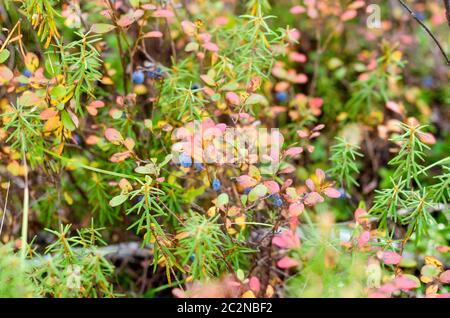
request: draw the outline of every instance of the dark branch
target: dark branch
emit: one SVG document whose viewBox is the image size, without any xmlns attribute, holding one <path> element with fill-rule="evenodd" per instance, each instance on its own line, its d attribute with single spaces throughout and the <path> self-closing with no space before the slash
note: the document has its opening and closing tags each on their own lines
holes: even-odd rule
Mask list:
<svg viewBox="0 0 450 318">
<path fill-rule="evenodd" d="M 438 47 L 444 58 L 448 66 L 449 64 L 450 66 L 450 60 L 444 50 L 441 44 L 430 30 L 416 15 L 408 6 L 404 1 L 400 0 L 399 1 L 400 3 L 410 14 L 422 27 L 428 34 L 431 37 Z M 445 6 L 446 4 L 446 9 L 449 4 L 450 0 L 444 0 Z M 449 12 L 447 9 L 447 18 L 449 18 Z"/>
<path fill-rule="evenodd" d="M 446 17 L 450 28 L 450 0 L 443 0 L 446 12 Z"/>
</svg>

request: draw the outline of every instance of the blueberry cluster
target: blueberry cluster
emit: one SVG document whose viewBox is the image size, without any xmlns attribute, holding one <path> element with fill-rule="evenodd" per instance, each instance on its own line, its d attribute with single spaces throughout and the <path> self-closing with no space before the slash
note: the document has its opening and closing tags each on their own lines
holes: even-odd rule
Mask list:
<svg viewBox="0 0 450 318">
<path fill-rule="evenodd" d="M 161 69 L 157 68 L 153 70 L 141 71 L 143 70 L 137 70 L 133 72 L 132 77 L 133 83 L 137 84 L 141 84 L 144 83 L 146 77 L 152 79 L 160 79 L 163 77 L 163 73 Z"/>
<path fill-rule="evenodd" d="M 277 207 L 281 207 L 283 204 L 283 200 L 279 194 L 277 193 L 275 194 L 273 194 L 268 197 L 274 201 L 272 201 L 274 206 Z"/>
</svg>

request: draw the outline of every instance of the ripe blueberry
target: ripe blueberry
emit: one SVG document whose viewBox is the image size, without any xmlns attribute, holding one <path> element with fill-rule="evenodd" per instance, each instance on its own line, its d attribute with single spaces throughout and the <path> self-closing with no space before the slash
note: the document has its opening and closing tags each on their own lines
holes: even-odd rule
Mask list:
<svg viewBox="0 0 450 318">
<path fill-rule="evenodd" d="M 133 83 L 138 84 L 142 84 L 144 82 L 145 78 L 144 73 L 141 71 L 134 71 L 132 77 Z"/>
<path fill-rule="evenodd" d="M 220 180 L 216 178 L 215 178 L 212 183 L 212 187 L 214 191 L 216 191 L 220 190 L 221 184 Z"/>
<path fill-rule="evenodd" d="M 287 101 L 288 97 L 288 93 L 285 91 L 281 91 L 276 93 L 276 98 L 279 102 L 283 103 L 283 102 Z"/>
</svg>

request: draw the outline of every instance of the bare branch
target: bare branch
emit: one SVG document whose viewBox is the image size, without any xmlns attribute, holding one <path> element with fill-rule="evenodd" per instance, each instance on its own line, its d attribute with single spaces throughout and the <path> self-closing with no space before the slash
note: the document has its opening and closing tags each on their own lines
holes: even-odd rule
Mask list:
<svg viewBox="0 0 450 318">
<path fill-rule="evenodd" d="M 400 0 L 398 0 L 400 3 L 410 14 L 422 27 L 429 35 L 431 37 L 438 47 L 444 58 L 448 66 L 449 64 L 450 66 L 450 60 L 444 50 L 442 46 L 438 40 L 430 30 L 416 15 L 408 6 L 404 1 Z M 447 13 L 447 18 L 449 18 L 449 11 L 447 7 L 449 4 L 450 0 L 444 0 L 444 4 L 446 5 Z"/>
</svg>

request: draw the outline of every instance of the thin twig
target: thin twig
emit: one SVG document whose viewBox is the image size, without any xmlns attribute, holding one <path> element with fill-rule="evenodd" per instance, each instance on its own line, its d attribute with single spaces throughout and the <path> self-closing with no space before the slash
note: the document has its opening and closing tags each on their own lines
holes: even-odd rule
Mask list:
<svg viewBox="0 0 450 318">
<path fill-rule="evenodd" d="M 444 58 L 448 66 L 449 65 L 450 67 L 450 60 L 445 52 L 445 51 L 442 46 L 438 40 L 430 30 L 416 15 L 408 6 L 404 1 L 400 0 L 398 0 L 400 3 L 410 14 L 422 27 L 428 34 L 431 37 L 438 47 Z M 446 4 L 447 6 L 449 1 L 449 0 L 444 0 Z M 449 12 L 447 9 L 447 18 L 449 18 Z"/>
<path fill-rule="evenodd" d="M 24 180 L 25 184 L 24 188 L 23 209 L 22 221 L 21 238 L 21 253 L 22 259 L 25 259 L 27 250 L 28 223 L 29 205 L 29 193 L 28 172 L 28 168 L 24 144 L 22 141 L 22 152 L 24 168 Z M 22 134 L 22 140 L 24 138 Z"/>
<path fill-rule="evenodd" d="M 0 224 L 0 237 L 1 235 L 3 226 L 6 214 L 6 211 L 9 193 L 10 185 L 10 180 L 8 183 L 6 195 L 5 202 L 3 210 L 2 220 Z"/>
</svg>

